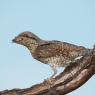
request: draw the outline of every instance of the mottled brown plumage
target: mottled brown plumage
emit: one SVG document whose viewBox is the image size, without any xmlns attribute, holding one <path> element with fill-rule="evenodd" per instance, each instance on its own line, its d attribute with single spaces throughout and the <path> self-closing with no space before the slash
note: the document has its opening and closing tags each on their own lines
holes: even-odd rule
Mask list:
<svg viewBox="0 0 95 95">
<path fill-rule="evenodd" d="M 51 66 L 53 71 L 54 71 L 54 74 L 50 77 L 54 77 L 57 72 L 57 69 L 55 68 L 60 67 L 64 67 L 68 66 L 71 62 L 75 62 L 78 58 L 80 58 L 85 55 L 89 53 L 91 50 L 84 47 L 71 44 L 65 42 L 57 41 L 53 40 L 55 41 L 46 41 L 41 39 L 37 36 L 34 34 L 30 32 L 26 31 L 27 32 L 24 32 L 20 34 L 16 37 L 13 40 L 13 42 L 26 46 L 30 51 L 33 57 L 34 58 L 40 61 L 45 64 L 47 64 Z"/>
</svg>

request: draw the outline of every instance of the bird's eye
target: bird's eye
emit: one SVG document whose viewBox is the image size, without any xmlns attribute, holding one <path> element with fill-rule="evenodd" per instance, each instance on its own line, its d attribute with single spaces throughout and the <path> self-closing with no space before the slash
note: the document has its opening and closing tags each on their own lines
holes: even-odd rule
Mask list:
<svg viewBox="0 0 95 95">
<path fill-rule="evenodd" d="M 24 38 L 19 38 L 19 41 L 22 41 L 23 39 Z"/>
</svg>

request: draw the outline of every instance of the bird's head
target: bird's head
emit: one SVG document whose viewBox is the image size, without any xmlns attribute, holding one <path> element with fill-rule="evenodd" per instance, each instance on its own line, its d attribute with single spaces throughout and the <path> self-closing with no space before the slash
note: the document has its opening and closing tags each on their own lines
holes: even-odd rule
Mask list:
<svg viewBox="0 0 95 95">
<path fill-rule="evenodd" d="M 25 45 L 26 46 L 30 44 L 34 45 L 38 44 L 41 40 L 41 39 L 31 32 L 27 31 L 23 32 L 17 36 L 11 41 L 18 44 Z"/>
</svg>

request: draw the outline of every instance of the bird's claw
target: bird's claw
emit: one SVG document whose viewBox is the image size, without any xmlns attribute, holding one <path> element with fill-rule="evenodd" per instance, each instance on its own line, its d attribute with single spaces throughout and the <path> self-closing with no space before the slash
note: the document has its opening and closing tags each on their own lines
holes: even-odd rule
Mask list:
<svg viewBox="0 0 95 95">
<path fill-rule="evenodd" d="M 49 78 L 45 80 L 45 83 L 51 85 L 52 86 L 54 84 L 55 78 Z"/>
</svg>

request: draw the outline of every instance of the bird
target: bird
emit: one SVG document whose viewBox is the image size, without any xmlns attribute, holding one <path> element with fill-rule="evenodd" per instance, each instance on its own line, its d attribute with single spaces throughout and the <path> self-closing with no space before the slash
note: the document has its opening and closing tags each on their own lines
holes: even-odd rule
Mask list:
<svg viewBox="0 0 95 95">
<path fill-rule="evenodd" d="M 80 59 L 87 54 L 89 54 L 91 51 L 91 49 L 85 48 L 86 47 L 76 45 L 61 41 L 53 40 L 44 40 L 40 38 L 36 35 L 33 33 L 29 31 L 25 31 L 23 32 L 22 32 L 15 37 L 14 38 L 12 41 L 13 42 L 24 46 L 27 47 L 31 54 L 33 58 L 43 63 L 48 65 L 52 68 L 53 72 L 53 73 L 50 78 L 54 78 L 57 73 L 58 73 L 57 70 L 58 67 L 65 67 L 65 68 L 71 64 L 71 63 L 75 62 Z"/>
</svg>

